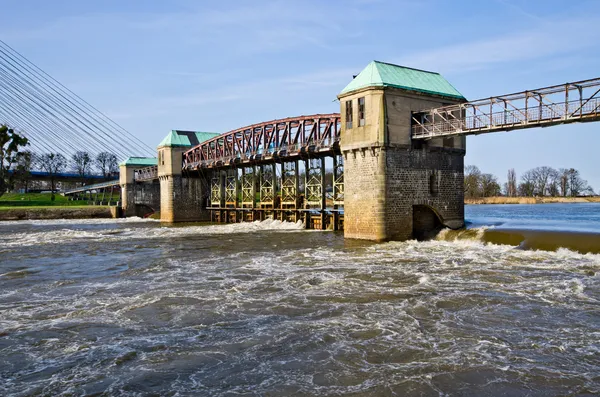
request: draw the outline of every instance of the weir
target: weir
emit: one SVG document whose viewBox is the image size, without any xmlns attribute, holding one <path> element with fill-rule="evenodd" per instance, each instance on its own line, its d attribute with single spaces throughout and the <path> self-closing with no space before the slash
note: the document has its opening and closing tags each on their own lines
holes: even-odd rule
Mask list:
<svg viewBox="0 0 600 397">
<path fill-rule="evenodd" d="M 213 222 L 233 222 L 263 220 L 269 218 L 294 222 L 301 220 L 310 228 L 340 230 L 342 225 L 343 213 L 343 164 L 339 150 L 339 114 L 327 114 L 275 120 L 238 129 L 206 141 L 183 154 L 183 178 L 190 180 L 199 180 L 201 185 L 208 186 L 206 200 L 201 200 L 200 210 Z"/>
<path fill-rule="evenodd" d="M 303 221 L 307 228 L 343 230 L 345 237 L 378 241 L 430 238 L 443 227 L 457 229 L 464 226 L 464 162 L 467 135 L 576 122 L 600 120 L 599 92 L 600 78 L 470 102 L 438 73 L 373 61 L 339 93 L 340 113 L 300 116 L 255 124 L 222 134 L 173 130 L 159 145 L 157 165 L 122 169 L 121 183 L 125 214 L 130 215 L 134 206 L 149 205 L 159 206 L 163 222 L 208 221 L 224 223 L 261 220 L 269 218 L 292 222 Z M 159 185 L 160 203 L 156 203 L 156 189 Z"/>
</svg>

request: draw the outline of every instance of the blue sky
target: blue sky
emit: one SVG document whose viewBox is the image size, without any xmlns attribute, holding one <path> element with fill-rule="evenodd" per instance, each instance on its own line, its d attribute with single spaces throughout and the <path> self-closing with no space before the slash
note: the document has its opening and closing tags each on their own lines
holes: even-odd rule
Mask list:
<svg viewBox="0 0 600 397">
<path fill-rule="evenodd" d="M 0 38 L 144 141 L 154 145 L 172 128 L 222 132 L 257 122 L 296 115 L 339 111 L 336 94 L 373 59 L 441 72 L 466 98 L 474 99 L 600 76 L 600 42 L 597 38 L 600 21 L 600 0 L 479 0 L 447 1 L 440 0 L 232 1 L 200 1 L 182 0 L 160 1 L 0 0 L 4 18 L 0 28 Z M 483 171 L 494 173 L 504 182 L 507 169 L 514 167 L 519 175 L 530 168 L 543 165 L 578 168 L 595 189 L 600 190 L 600 122 L 469 137 L 466 163 L 478 165 Z"/>
</svg>

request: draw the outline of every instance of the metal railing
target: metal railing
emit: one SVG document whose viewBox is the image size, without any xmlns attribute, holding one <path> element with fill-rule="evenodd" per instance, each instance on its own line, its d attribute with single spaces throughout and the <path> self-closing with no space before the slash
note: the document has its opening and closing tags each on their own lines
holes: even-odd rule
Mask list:
<svg viewBox="0 0 600 397">
<path fill-rule="evenodd" d="M 87 185 L 63 191 L 63 195 L 65 195 L 82 192 L 101 189 L 115 186 L 119 186 L 119 179 L 114 180 L 95 184 Z"/>
<path fill-rule="evenodd" d="M 526 128 L 583 121 L 600 121 L 600 79 L 593 79 L 584 81 L 549 87 L 502 96 L 495 97 L 412 113 L 412 139 L 427 139 L 447 136 L 466 135 Z"/>
<path fill-rule="evenodd" d="M 158 179 L 158 166 L 150 166 L 148 167 L 143 168 L 135 170 L 134 171 L 134 181 L 139 182 L 153 180 Z"/>
</svg>

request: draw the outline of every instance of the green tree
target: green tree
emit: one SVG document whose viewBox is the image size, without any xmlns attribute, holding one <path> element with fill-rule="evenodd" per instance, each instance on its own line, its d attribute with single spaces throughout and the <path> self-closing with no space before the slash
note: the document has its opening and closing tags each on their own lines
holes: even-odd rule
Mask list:
<svg viewBox="0 0 600 397">
<path fill-rule="evenodd" d="M 28 139 L 25 137 L 18 134 L 12 129 L 5 125 L 0 125 L 0 196 L 5 193 L 8 188 L 13 185 L 13 176 L 11 170 L 17 162 L 22 153 L 20 149 L 28 145 Z"/>
<path fill-rule="evenodd" d="M 22 188 L 26 191 L 28 190 L 28 185 L 31 178 L 31 172 L 34 156 L 33 152 L 26 151 L 21 153 L 17 156 L 17 160 L 15 165 L 13 168 L 13 172 L 14 184 Z"/>
</svg>

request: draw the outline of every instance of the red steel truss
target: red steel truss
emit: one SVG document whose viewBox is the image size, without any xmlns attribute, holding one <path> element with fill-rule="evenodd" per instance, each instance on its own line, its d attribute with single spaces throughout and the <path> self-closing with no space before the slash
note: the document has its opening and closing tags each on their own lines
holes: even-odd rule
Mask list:
<svg viewBox="0 0 600 397">
<path fill-rule="evenodd" d="M 587 121 L 600 121 L 600 78 L 564 84 L 499 96 L 412 113 L 412 139 L 428 139 L 447 136 L 468 135 L 511 130 Z"/>
<path fill-rule="evenodd" d="M 183 158 L 183 169 L 196 169 L 262 159 L 278 156 L 283 157 L 298 155 L 303 152 L 332 152 L 340 136 L 340 113 L 331 114 L 320 114 L 288 118 L 256 124 L 231 131 L 204 142 L 184 153 Z"/>
</svg>

